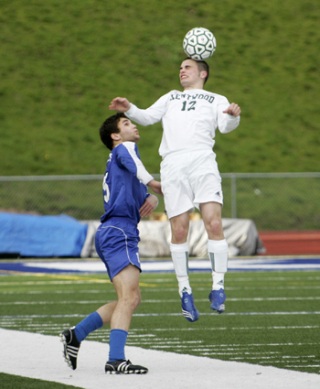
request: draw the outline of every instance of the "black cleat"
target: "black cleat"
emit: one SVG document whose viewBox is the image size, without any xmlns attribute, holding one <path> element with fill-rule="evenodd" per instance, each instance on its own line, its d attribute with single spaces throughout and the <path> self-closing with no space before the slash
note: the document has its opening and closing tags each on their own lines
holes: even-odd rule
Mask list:
<svg viewBox="0 0 320 389">
<path fill-rule="evenodd" d="M 61 341 L 63 344 L 64 348 L 63 353 L 65 360 L 69 367 L 73 369 L 74 371 L 77 367 L 77 357 L 80 346 L 81 343 L 77 340 L 75 335 L 74 326 L 73 328 L 67 329 L 63 331 L 60 335 Z"/>
<path fill-rule="evenodd" d="M 133 365 L 129 360 L 121 360 L 119 361 L 109 362 L 109 361 L 106 363 L 105 368 L 105 373 L 110 374 L 146 374 L 149 370 L 145 367 L 137 365 Z"/>
</svg>

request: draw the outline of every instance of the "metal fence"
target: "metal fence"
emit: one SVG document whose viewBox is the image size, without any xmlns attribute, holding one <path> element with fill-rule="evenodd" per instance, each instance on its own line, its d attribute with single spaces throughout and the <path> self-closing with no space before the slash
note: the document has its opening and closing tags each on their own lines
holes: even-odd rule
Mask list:
<svg viewBox="0 0 320 389">
<path fill-rule="evenodd" d="M 320 230 L 320 173 L 228 173 L 222 175 L 223 183 L 224 199 L 223 218 L 241 218 L 254 220 L 259 230 Z M 0 211 L 6 212 L 29 213 L 48 215 L 66 214 L 80 220 L 98 220 L 102 212 L 102 175 L 67 175 L 65 176 L 0 176 Z M 161 200 L 157 212 L 163 212 L 165 208 Z"/>
</svg>

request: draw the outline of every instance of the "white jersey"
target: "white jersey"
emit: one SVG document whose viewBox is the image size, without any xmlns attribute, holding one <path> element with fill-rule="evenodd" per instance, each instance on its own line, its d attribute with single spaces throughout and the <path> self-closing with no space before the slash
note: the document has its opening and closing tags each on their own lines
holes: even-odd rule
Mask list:
<svg viewBox="0 0 320 389">
<path fill-rule="evenodd" d="M 218 94 L 199 89 L 182 91 L 173 90 L 159 98 L 155 103 L 145 110 L 137 108 L 133 103 L 125 114 L 128 118 L 143 126 L 150 125 L 160 121 L 162 122 L 163 132 L 159 153 L 162 158 L 169 154 L 180 151 L 213 150 L 215 133 L 217 129 L 222 133 L 227 133 L 235 129 L 238 125 L 240 121 L 240 117 L 235 117 L 223 112 L 230 104 L 226 97 Z"/>
</svg>

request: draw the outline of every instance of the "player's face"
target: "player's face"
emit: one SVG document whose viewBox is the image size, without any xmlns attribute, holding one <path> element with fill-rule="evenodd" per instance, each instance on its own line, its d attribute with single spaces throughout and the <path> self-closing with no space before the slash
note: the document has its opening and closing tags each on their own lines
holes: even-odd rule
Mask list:
<svg viewBox="0 0 320 389">
<path fill-rule="evenodd" d="M 129 119 L 125 118 L 120 118 L 120 120 L 118 124 L 118 127 L 120 131 L 119 135 L 120 135 L 122 143 L 123 142 L 128 141 L 137 142 L 140 138 L 139 132 L 135 124 L 132 123 Z"/>
<path fill-rule="evenodd" d="M 181 86 L 185 89 L 192 88 L 197 88 L 197 87 L 201 88 L 203 85 L 203 72 L 200 72 L 197 64 L 194 60 L 190 60 L 188 59 L 183 61 L 180 67 L 180 71 L 179 75 L 180 81 Z"/>
</svg>

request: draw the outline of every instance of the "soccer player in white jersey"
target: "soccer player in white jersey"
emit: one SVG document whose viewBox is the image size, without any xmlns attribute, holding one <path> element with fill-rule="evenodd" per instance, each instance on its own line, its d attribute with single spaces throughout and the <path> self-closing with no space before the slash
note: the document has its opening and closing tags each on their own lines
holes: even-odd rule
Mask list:
<svg viewBox="0 0 320 389">
<path fill-rule="evenodd" d="M 113 374 L 144 374 L 148 372 L 148 368 L 138 365 L 134 365 L 125 358 L 125 346 L 132 316 L 134 311 L 140 302 L 139 276 L 141 271 L 138 248 L 139 234 L 137 227 L 141 217 L 148 216 L 158 205 L 157 196 L 147 193 L 147 185 L 156 193 L 161 193 L 161 185 L 147 171 L 141 161 L 136 144 L 139 139 L 139 132 L 135 125 L 121 112 L 107 119 L 100 128 L 100 137 L 102 141 L 111 151 L 106 167 L 103 183 L 103 192 L 104 212 L 95 237 L 97 251 L 106 268 L 117 294 L 118 299 L 102 306 L 85 318 L 74 327 L 65 330 L 60 334 L 64 347 L 65 360 L 71 368 L 75 370 L 77 366 L 77 357 L 81 342 L 92 332 L 110 322 L 109 357 L 105 367 L 105 372 Z"/>
<path fill-rule="evenodd" d="M 209 296 L 210 305 L 213 310 L 222 313 L 225 309 L 224 275 L 227 271 L 228 253 L 228 246 L 224 234 L 222 224 L 222 212 L 223 196 L 221 184 L 221 179 L 216 160 L 216 156 L 213 150 L 215 133 L 217 129 L 224 134 L 234 130 L 240 122 L 240 107 L 235 103 L 230 104 L 226 97 L 203 90 L 209 75 L 209 65 L 204 61 L 197 61 L 187 58 L 181 63 L 179 77 L 183 91 L 173 90 L 162 96 L 152 105 L 146 109 L 140 109 L 125 98 L 121 97 L 114 98 L 110 104 L 109 109 L 124 112 L 132 120 L 144 126 L 162 121 L 163 133 L 159 153 L 162 158 L 160 173 L 166 211 L 170 222 L 172 234 L 170 250 L 178 282 L 183 314 L 187 320 L 192 322 L 198 319 L 199 313 L 195 306 L 188 275 L 188 252 L 189 211 L 196 207 L 200 210 L 208 238 L 208 253 L 212 268 L 212 286 Z"/>
</svg>

